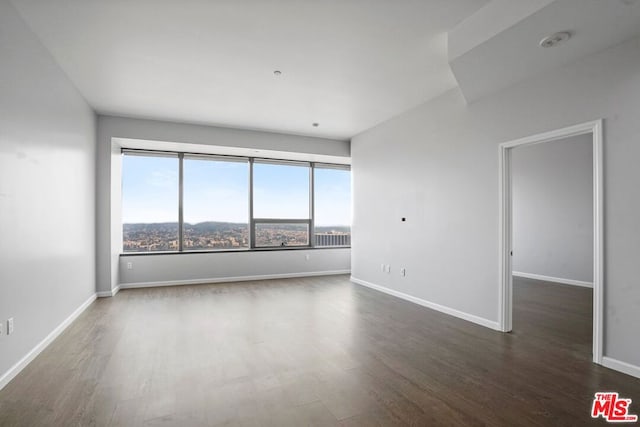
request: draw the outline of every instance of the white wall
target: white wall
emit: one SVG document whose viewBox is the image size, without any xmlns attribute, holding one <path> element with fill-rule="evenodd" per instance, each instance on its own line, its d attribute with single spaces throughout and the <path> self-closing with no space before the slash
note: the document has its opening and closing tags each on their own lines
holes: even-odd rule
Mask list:
<svg viewBox="0 0 640 427">
<path fill-rule="evenodd" d="M 80 306 L 95 294 L 95 115 L 50 56 L 27 27 L 9 1 L 0 0 L 0 237 L 0 321 L 3 325 L 0 341 L 0 378 Z M 6 319 L 13 316 L 15 323 L 14 335 L 6 336 Z"/>
<path fill-rule="evenodd" d="M 515 148 L 512 153 L 513 237 L 513 272 L 538 275 L 557 279 L 593 283 L 593 152 L 592 134 L 586 134 L 547 143 Z"/>
<path fill-rule="evenodd" d="M 638 261 L 640 257 L 640 194 L 637 189 L 640 178 L 640 39 L 635 39 L 524 82 L 466 106 L 460 91 L 455 90 L 355 137 L 351 145 L 354 204 L 352 271 L 354 277 L 496 322 L 498 318 L 498 143 L 600 118 L 604 118 L 605 246 L 605 355 L 640 367 L 640 347 L 635 337 L 640 326 L 640 287 L 638 283 Z M 382 262 L 392 264 L 392 274 L 381 273 Z M 407 267 L 407 276 L 403 278 L 397 272 L 397 267 Z"/>
<path fill-rule="evenodd" d="M 124 287 L 133 285 L 148 284 L 198 283 L 230 280 L 241 280 L 299 276 L 336 273 L 343 274 L 350 272 L 350 248 L 337 248 L 333 249 L 298 250 L 243 252 L 177 254 L 138 256 L 120 256 L 120 282 Z M 126 268 L 130 262 L 132 269 Z"/>
<path fill-rule="evenodd" d="M 317 260 L 303 266 L 292 264 L 290 256 L 285 250 L 273 254 L 269 265 L 258 269 L 262 255 L 257 252 L 245 254 L 208 254 L 150 255 L 148 260 L 143 261 L 137 256 L 136 264 L 141 266 L 134 273 L 120 271 L 121 237 L 122 233 L 120 195 L 121 156 L 117 144 L 112 142 L 112 138 L 125 138 L 177 143 L 234 147 L 334 156 L 350 158 L 350 145 L 348 141 L 342 141 L 255 131 L 106 116 L 98 116 L 98 163 L 97 212 L 98 230 L 97 239 L 98 279 L 97 290 L 102 293 L 107 293 L 117 288 L 120 281 L 151 282 L 173 280 L 192 280 L 224 277 L 223 271 L 229 271 L 230 277 L 251 275 L 294 274 L 308 268 L 312 272 L 345 270 L 345 265 L 350 264 L 350 251 L 338 250 L 324 262 L 318 262 L 330 253 L 314 256 Z M 214 270 L 220 259 L 225 259 L 228 263 L 225 270 Z M 162 268 L 165 261 L 174 267 L 173 271 L 167 271 Z M 166 271 L 167 276 L 156 275 L 157 271 Z M 314 252 L 335 251 L 328 249 L 319 249 Z M 243 268 L 247 272 L 238 274 Z"/>
</svg>

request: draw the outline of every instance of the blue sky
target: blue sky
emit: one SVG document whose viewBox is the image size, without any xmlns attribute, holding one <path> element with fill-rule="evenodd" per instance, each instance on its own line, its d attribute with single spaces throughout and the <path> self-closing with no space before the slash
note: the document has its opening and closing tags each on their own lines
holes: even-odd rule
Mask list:
<svg viewBox="0 0 640 427">
<path fill-rule="evenodd" d="M 184 159 L 184 215 L 186 223 L 195 223 L 207 221 L 248 222 L 248 192 L 249 168 L 247 162 L 232 162 L 192 159 Z M 123 159 L 123 223 L 177 222 L 178 218 L 178 157 L 149 157 L 125 155 Z M 254 215 L 258 218 L 307 218 L 309 202 L 309 169 L 305 167 L 254 163 Z M 348 171 L 316 168 L 316 225 L 349 225 L 351 220 L 350 205 L 350 175 Z"/>
</svg>

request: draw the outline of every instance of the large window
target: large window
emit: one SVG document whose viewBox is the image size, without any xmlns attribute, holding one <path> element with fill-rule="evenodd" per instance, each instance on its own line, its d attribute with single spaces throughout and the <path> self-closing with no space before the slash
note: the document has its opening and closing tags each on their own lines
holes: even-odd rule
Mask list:
<svg viewBox="0 0 640 427">
<path fill-rule="evenodd" d="M 261 249 L 350 246 L 350 172 L 348 166 L 324 165 L 300 162 L 219 156 L 125 150 L 123 161 L 123 252 L 171 252 Z"/>
<path fill-rule="evenodd" d="M 318 165 L 314 170 L 314 191 L 315 199 L 314 230 L 315 246 L 350 246 L 351 240 L 351 191 L 350 172 L 347 168 L 334 166 L 324 166 Z"/>
<path fill-rule="evenodd" d="M 241 249 L 249 247 L 249 164 L 247 160 L 232 161 L 200 156 L 185 156 L 183 162 L 183 250 Z"/>
<path fill-rule="evenodd" d="M 122 167 L 123 245 L 124 252 L 178 251 L 179 247 L 178 212 L 177 208 L 179 201 L 179 162 L 178 155 L 130 155 L 124 156 Z"/>
<path fill-rule="evenodd" d="M 310 165 L 295 163 L 255 161 L 253 167 L 253 212 L 255 235 L 255 247 L 310 246 L 309 234 L 311 221 L 310 212 Z"/>
</svg>

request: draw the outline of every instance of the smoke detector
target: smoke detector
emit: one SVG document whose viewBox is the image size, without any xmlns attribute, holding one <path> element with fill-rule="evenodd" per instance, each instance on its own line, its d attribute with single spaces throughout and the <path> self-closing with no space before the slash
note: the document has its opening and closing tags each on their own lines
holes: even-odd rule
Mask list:
<svg viewBox="0 0 640 427">
<path fill-rule="evenodd" d="M 571 33 L 568 31 L 564 31 L 562 32 L 558 32 L 548 36 L 542 39 L 539 43 L 540 46 L 544 48 L 555 47 L 565 42 L 571 38 Z"/>
</svg>

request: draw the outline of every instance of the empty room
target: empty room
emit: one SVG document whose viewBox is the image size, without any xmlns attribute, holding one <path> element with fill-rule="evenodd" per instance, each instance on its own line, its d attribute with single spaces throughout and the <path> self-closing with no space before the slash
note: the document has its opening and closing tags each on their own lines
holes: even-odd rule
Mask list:
<svg viewBox="0 0 640 427">
<path fill-rule="evenodd" d="M 640 413 L 640 221 L 640 0 L 372 0 L 368 1 L 254 0 L 0 0 L 0 426 L 516 426 L 636 424 Z"/>
<path fill-rule="evenodd" d="M 593 318 L 594 295 L 593 284 L 594 261 L 593 238 L 594 234 L 593 171 L 593 135 L 588 133 L 523 147 L 517 147 L 512 153 L 511 169 L 512 173 L 512 273 L 514 277 L 513 311 L 517 312 L 512 327 L 512 333 L 526 335 L 543 340 L 547 345 L 562 346 L 577 357 L 581 355 L 589 361 L 593 353 L 598 353 L 598 345 L 593 346 Z"/>
</svg>

